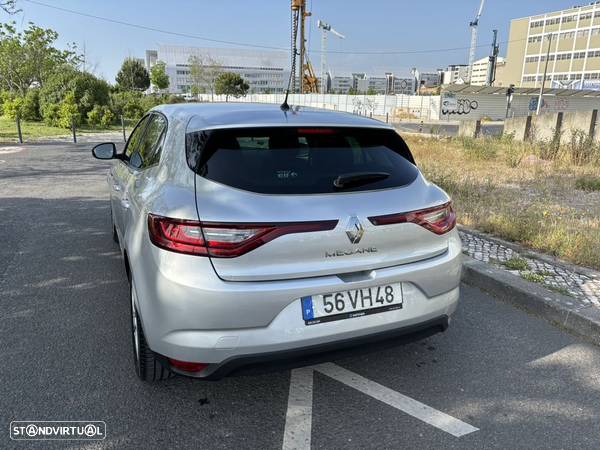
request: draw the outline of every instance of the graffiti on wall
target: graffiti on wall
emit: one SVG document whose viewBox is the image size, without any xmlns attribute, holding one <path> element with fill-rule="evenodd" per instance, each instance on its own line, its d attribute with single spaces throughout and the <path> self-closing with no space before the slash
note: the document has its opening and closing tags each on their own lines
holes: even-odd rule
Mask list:
<svg viewBox="0 0 600 450">
<path fill-rule="evenodd" d="M 547 99 L 543 98 L 541 106 L 542 111 L 547 112 L 559 112 L 567 110 L 569 107 L 569 100 L 565 98 L 559 98 Z M 538 102 L 538 97 L 531 97 L 529 103 L 529 111 L 532 112 L 537 110 Z"/>
<path fill-rule="evenodd" d="M 464 99 L 452 99 L 444 98 L 442 105 L 442 115 L 466 115 L 478 109 L 479 105 L 476 100 Z"/>
</svg>

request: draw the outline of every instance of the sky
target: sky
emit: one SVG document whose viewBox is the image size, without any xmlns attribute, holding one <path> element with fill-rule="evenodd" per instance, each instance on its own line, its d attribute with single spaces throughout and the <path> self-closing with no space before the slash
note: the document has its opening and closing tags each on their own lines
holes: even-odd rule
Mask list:
<svg viewBox="0 0 600 450">
<path fill-rule="evenodd" d="M 376 75 L 392 72 L 400 76 L 408 75 L 412 66 L 424 71 L 467 62 L 470 39 L 469 23 L 476 15 L 480 0 L 307 0 L 311 13 L 308 35 L 311 61 L 317 70 L 320 66 L 320 32 L 317 28 L 317 19 L 322 19 L 347 36 L 343 41 L 330 35 L 328 49 L 348 54 L 329 54 L 328 62 L 333 75 L 345 75 L 355 71 Z M 290 0 L 147 0 L 143 1 L 119 0 L 39 0 L 40 2 L 89 14 L 159 29 L 184 33 L 200 37 L 285 48 L 290 49 Z M 236 47 L 231 45 L 217 44 L 190 37 L 175 36 L 154 31 L 137 29 L 46 7 L 28 0 L 17 0 L 22 11 L 12 17 L 0 11 L 0 21 L 15 21 L 18 27 L 26 27 L 28 22 L 59 32 L 58 46 L 64 47 L 72 41 L 85 50 L 89 70 L 112 83 L 123 60 L 130 56 L 143 58 L 146 50 L 165 44 L 205 47 Z M 479 27 L 478 58 L 489 55 L 493 29 L 499 29 L 500 55 L 505 55 L 511 19 L 572 7 L 576 0 L 487 0 Z M 372 51 L 414 52 L 392 55 L 362 55 L 350 53 Z"/>
</svg>

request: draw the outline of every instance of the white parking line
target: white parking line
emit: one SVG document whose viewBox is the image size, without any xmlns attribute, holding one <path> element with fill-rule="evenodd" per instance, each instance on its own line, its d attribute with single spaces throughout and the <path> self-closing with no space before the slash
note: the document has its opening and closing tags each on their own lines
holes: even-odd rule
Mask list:
<svg viewBox="0 0 600 450">
<path fill-rule="evenodd" d="M 393 390 L 334 364 L 332 363 L 327 363 L 313 367 L 314 369 L 378 400 L 417 418 L 456 437 L 462 436 L 479 430 L 478 429 L 462 421 Z"/>
<path fill-rule="evenodd" d="M 313 382 L 313 369 L 309 367 L 291 370 L 290 388 L 289 393 L 283 444 L 282 449 L 286 450 L 310 448 L 312 420 Z"/>
<path fill-rule="evenodd" d="M 313 378 L 315 370 L 384 403 L 404 412 L 422 421 L 456 437 L 460 437 L 479 430 L 473 426 L 411 398 L 332 363 L 327 363 L 293 370 L 291 374 L 289 395 L 282 449 L 286 450 L 297 449 L 310 449 L 311 440 L 313 389 Z"/>
</svg>

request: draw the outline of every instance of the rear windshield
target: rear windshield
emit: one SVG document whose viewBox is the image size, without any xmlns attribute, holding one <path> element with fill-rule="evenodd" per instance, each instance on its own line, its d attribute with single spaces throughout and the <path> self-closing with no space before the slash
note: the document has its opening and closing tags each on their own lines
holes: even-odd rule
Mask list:
<svg viewBox="0 0 600 450">
<path fill-rule="evenodd" d="M 207 179 L 240 189 L 265 194 L 307 194 L 347 192 L 393 188 L 410 184 L 418 175 L 411 152 L 399 135 L 392 130 L 357 128 L 303 128 L 279 127 L 269 128 L 226 129 L 188 133 L 186 137 L 186 151 L 188 163 L 195 172 Z"/>
</svg>

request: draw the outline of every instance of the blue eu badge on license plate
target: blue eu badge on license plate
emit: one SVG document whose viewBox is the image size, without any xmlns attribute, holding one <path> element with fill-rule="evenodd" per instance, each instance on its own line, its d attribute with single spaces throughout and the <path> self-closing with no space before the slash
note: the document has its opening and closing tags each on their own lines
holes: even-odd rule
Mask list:
<svg viewBox="0 0 600 450">
<path fill-rule="evenodd" d="M 302 297 L 301 302 L 302 302 L 303 318 L 305 321 L 314 319 L 314 315 L 312 297 L 310 296 L 306 296 L 308 297 Z"/>
</svg>

